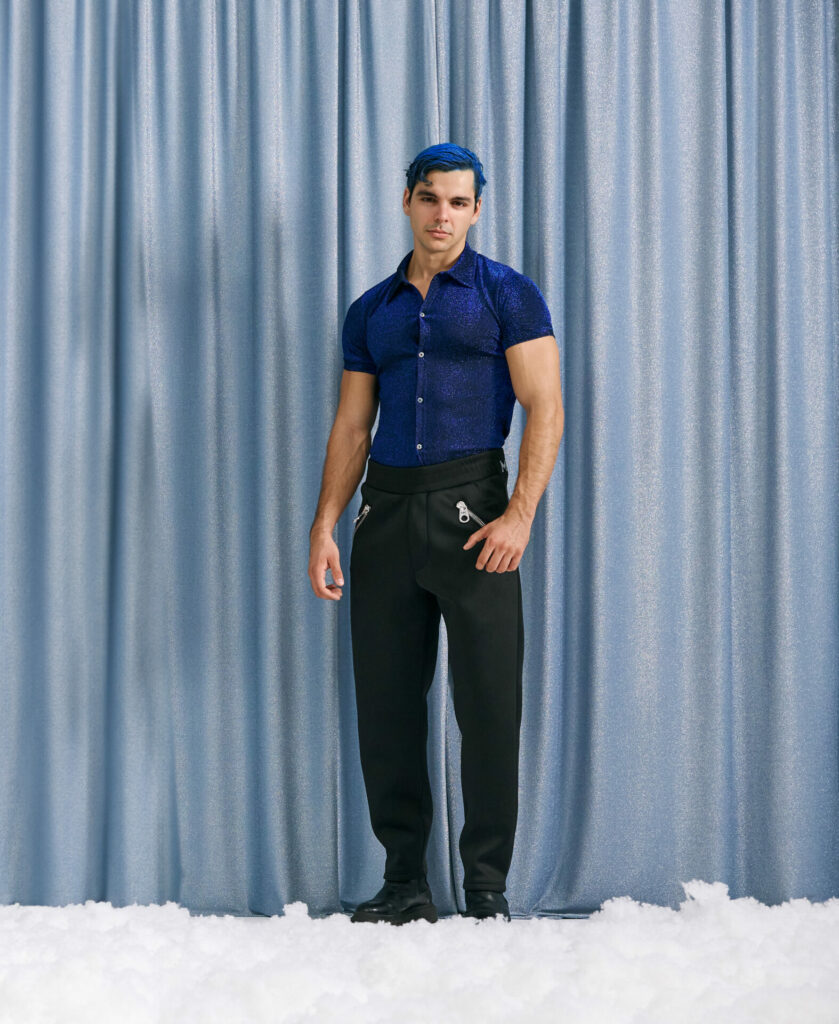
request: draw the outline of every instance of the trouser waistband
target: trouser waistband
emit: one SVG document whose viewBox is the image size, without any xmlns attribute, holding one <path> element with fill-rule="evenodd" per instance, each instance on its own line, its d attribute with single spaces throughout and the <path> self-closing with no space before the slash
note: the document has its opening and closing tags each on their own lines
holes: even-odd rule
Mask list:
<svg viewBox="0 0 839 1024">
<path fill-rule="evenodd" d="M 411 494 L 447 488 L 482 479 L 497 473 L 507 473 L 503 447 L 485 451 L 435 464 L 412 467 L 391 466 L 382 464 L 368 458 L 366 482 L 376 489 L 393 493 Z"/>
</svg>

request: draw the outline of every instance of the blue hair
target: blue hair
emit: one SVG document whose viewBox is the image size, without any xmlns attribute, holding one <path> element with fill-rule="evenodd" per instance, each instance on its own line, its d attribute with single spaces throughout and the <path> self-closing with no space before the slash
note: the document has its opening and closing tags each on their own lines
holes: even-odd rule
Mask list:
<svg viewBox="0 0 839 1024">
<path fill-rule="evenodd" d="M 426 175 L 432 170 L 440 170 L 447 171 L 464 169 L 473 171 L 475 196 L 476 204 L 486 183 L 481 162 L 473 151 L 451 143 L 443 143 L 428 147 L 419 153 L 412 162 L 406 172 L 409 202 L 415 186 L 419 180 L 426 184 L 432 184 Z"/>
</svg>

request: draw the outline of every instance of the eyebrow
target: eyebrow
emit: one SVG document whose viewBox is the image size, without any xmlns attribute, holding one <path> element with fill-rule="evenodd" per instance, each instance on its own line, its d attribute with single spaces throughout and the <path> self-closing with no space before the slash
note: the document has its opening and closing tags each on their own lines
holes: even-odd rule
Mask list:
<svg viewBox="0 0 839 1024">
<path fill-rule="evenodd" d="M 437 198 L 437 194 L 434 192 L 424 188 L 422 189 L 417 189 L 415 194 L 422 195 L 428 195 L 432 197 Z M 472 197 L 470 196 L 454 196 L 452 200 L 458 200 L 471 201 Z"/>
</svg>

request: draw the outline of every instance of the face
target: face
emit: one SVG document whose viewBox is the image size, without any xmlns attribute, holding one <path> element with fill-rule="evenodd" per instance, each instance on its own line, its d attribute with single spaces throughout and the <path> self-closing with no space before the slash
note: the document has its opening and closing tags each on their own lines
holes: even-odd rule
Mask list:
<svg viewBox="0 0 839 1024">
<path fill-rule="evenodd" d="M 474 174 L 471 169 L 444 171 L 439 169 L 430 171 L 427 176 L 431 184 L 427 185 L 421 180 L 417 181 L 409 202 L 409 189 L 405 188 L 403 196 L 403 210 L 410 219 L 416 247 L 421 247 L 431 253 L 443 253 L 449 250 L 458 250 L 464 242 L 469 227 L 480 218 L 481 199 L 475 202 L 474 185 Z M 442 234 L 432 233 L 433 229 L 441 229 Z"/>
</svg>

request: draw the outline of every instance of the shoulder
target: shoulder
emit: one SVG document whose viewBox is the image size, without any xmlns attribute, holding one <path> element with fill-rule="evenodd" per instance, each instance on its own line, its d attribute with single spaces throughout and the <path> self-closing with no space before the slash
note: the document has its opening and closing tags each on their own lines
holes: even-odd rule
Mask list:
<svg viewBox="0 0 839 1024">
<path fill-rule="evenodd" d="M 484 289 L 496 306 L 504 307 L 508 303 L 514 304 L 534 295 L 542 296 L 540 290 L 534 281 L 526 275 L 508 265 L 476 252 L 476 264 L 478 276 Z"/>
<path fill-rule="evenodd" d="M 352 302 L 349 308 L 356 315 L 363 316 L 366 320 L 379 307 L 386 297 L 391 285 L 397 276 L 396 271 L 384 279 L 367 289 Z"/>
<path fill-rule="evenodd" d="M 484 290 L 493 306 L 501 331 L 501 341 L 504 351 L 521 341 L 554 334 L 550 313 L 543 295 L 534 281 L 526 275 L 505 264 L 482 257 L 480 265 Z"/>
</svg>

